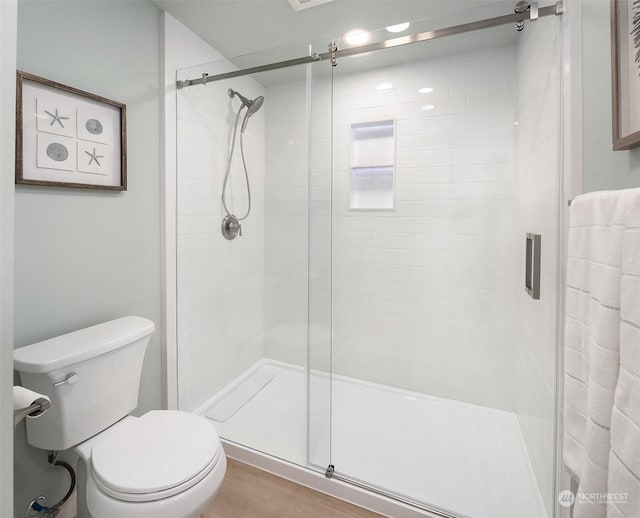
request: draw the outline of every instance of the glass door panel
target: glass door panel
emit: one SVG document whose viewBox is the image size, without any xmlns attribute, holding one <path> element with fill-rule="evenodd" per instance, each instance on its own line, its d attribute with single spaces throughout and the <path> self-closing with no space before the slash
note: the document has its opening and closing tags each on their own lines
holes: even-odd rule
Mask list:
<svg viewBox="0 0 640 518">
<path fill-rule="evenodd" d="M 308 325 L 308 394 L 309 398 L 308 461 L 309 465 L 324 472 L 331 463 L 331 402 L 332 305 L 332 220 L 331 216 L 332 196 L 331 188 L 332 184 L 331 153 L 332 133 L 331 89 L 332 79 L 324 64 L 308 68 L 312 78 L 308 83 L 308 105 L 310 124 L 309 155 L 309 217 L 308 222 L 309 228 Z"/>
<path fill-rule="evenodd" d="M 560 201 L 559 134 L 558 19 L 545 17 L 519 33 L 509 26 L 344 58 L 333 68 L 332 209 L 332 460 L 337 475 L 403 499 L 450 516 L 539 518 L 552 515 L 556 327 L 558 206 Z M 543 234 L 543 294 L 540 300 L 532 300 L 523 289 L 525 234 Z M 536 64 L 528 59 L 535 48 Z"/>
<path fill-rule="evenodd" d="M 201 413 L 212 419 L 221 437 L 230 443 L 255 450 L 301 465 L 324 470 L 329 461 L 329 384 L 326 370 L 330 365 L 326 316 L 331 312 L 322 306 L 327 297 L 326 281 L 330 280 L 327 254 L 310 257 L 309 251 L 318 250 L 328 233 L 319 218 L 331 219 L 326 207 L 313 206 L 309 196 L 311 159 L 308 144 L 313 137 L 329 142 L 330 124 L 311 127 L 313 70 L 320 65 L 316 63 L 211 81 L 204 85 L 188 86 L 177 91 L 177 153 L 178 377 L 180 409 Z M 306 47 L 297 46 L 188 68 L 177 73 L 179 80 L 210 76 L 289 57 L 299 57 Z M 222 234 L 223 219 L 230 215 L 238 218 L 242 233 L 232 240 Z M 312 382 L 311 370 L 319 373 Z"/>
</svg>

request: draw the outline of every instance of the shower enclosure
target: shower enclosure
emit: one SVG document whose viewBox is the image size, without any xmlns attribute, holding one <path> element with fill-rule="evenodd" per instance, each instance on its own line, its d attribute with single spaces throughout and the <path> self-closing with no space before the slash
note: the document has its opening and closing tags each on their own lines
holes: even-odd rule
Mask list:
<svg viewBox="0 0 640 518">
<path fill-rule="evenodd" d="M 237 57 L 178 71 L 177 105 L 177 344 L 179 409 L 200 413 L 212 419 L 229 448 L 254 450 L 394 500 L 434 516 L 486 518 L 542 518 L 555 516 L 556 378 L 562 180 L 560 163 L 561 117 L 559 7 L 517 6 L 522 13 L 510 16 L 501 2 L 493 10 L 469 10 L 452 19 L 413 21 L 404 40 L 376 30 L 364 47 L 348 47 L 337 41 Z M 251 214 L 242 221 L 242 235 L 228 241 L 220 230 L 224 215 L 244 212 L 248 202 L 242 161 L 233 159 L 227 181 L 225 175 L 239 104 L 227 94 L 232 90 L 254 100 L 265 98 L 246 126 L 243 145 L 251 188 Z M 227 211 L 221 202 L 225 182 Z"/>
</svg>

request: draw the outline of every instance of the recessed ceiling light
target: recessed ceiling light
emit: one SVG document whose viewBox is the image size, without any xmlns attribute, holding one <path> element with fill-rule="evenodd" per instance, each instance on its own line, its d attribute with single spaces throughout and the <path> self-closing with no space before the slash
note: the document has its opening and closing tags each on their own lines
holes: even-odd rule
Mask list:
<svg viewBox="0 0 640 518">
<path fill-rule="evenodd" d="M 425 93 L 429 93 L 433 92 L 434 89 L 430 87 L 423 87 L 425 88 L 420 88 L 418 91 L 418 93 L 425 94 Z"/>
<path fill-rule="evenodd" d="M 362 29 L 353 29 L 348 31 L 344 34 L 343 39 L 347 44 L 354 46 L 361 45 L 369 41 L 371 35 L 369 31 Z"/>
<path fill-rule="evenodd" d="M 397 25 L 387 26 L 386 29 L 387 31 L 393 33 L 398 33 L 407 30 L 411 23 L 407 22 L 403 22 L 405 23 L 395 24 Z"/>
<path fill-rule="evenodd" d="M 380 91 L 391 89 L 393 88 L 393 85 L 391 83 L 385 82 L 383 83 L 381 83 L 376 86 L 376 89 Z"/>
<path fill-rule="evenodd" d="M 430 111 L 434 109 L 435 107 L 435 106 L 431 104 L 427 104 L 427 105 L 422 106 L 422 110 L 426 111 Z"/>
</svg>

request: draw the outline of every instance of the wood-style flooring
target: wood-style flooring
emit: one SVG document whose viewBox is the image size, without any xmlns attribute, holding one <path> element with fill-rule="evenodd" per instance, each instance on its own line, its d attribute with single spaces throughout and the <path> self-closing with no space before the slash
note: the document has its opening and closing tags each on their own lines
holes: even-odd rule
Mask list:
<svg viewBox="0 0 640 518">
<path fill-rule="evenodd" d="M 380 518 L 382 516 L 255 468 L 228 458 L 228 465 L 225 478 L 216 499 L 202 514 L 202 518 Z"/>
</svg>

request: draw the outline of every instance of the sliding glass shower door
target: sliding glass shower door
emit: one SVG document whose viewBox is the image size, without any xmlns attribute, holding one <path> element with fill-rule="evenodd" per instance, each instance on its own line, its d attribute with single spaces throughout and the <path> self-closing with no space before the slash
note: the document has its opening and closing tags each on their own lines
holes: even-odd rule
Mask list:
<svg viewBox="0 0 640 518">
<path fill-rule="evenodd" d="M 544 518 L 553 515 L 557 274 L 560 189 L 559 144 L 560 102 L 558 20 L 550 16 L 517 32 L 513 25 L 338 59 L 332 70 L 332 145 L 311 141 L 311 156 L 331 156 L 331 195 L 332 463 L 336 476 L 447 516 Z M 526 234 L 542 235 L 541 299 L 533 300 L 524 289 Z M 372 33 L 372 42 L 389 36 Z M 311 199 L 320 196 L 311 183 Z"/>
<path fill-rule="evenodd" d="M 297 46 L 205 64 L 179 71 L 178 80 L 226 75 L 201 84 L 182 87 L 177 93 L 177 297 L 179 408 L 203 414 L 212 420 L 228 448 L 246 448 L 324 472 L 329 462 L 330 420 L 330 311 L 325 302 L 330 298 L 330 228 L 327 223 L 330 182 L 320 197 L 309 198 L 309 182 L 326 182 L 329 160 L 317 162 L 309 152 L 309 142 L 331 142 L 329 118 L 321 124 L 311 125 L 312 112 L 329 114 L 330 95 L 321 92 L 314 74 L 321 72 L 319 63 L 251 74 L 233 74 L 240 68 L 278 56 L 299 55 L 307 46 Z M 236 218 L 233 229 L 226 224 Z"/>
</svg>

